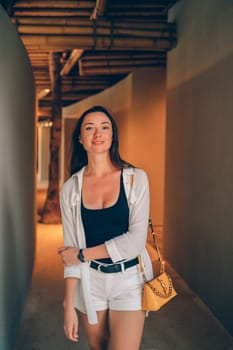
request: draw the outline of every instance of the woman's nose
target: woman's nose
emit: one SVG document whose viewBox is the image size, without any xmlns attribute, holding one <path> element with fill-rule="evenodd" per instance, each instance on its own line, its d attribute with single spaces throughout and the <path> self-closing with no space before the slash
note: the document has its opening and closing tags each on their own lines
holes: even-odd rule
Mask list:
<svg viewBox="0 0 233 350">
<path fill-rule="evenodd" d="M 97 138 L 101 136 L 101 132 L 97 127 L 95 130 L 94 136 Z"/>
</svg>

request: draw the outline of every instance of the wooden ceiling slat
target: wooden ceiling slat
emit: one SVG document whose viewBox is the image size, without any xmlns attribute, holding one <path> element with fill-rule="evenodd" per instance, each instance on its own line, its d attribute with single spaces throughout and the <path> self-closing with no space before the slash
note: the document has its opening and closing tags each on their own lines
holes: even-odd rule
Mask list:
<svg viewBox="0 0 233 350">
<path fill-rule="evenodd" d="M 136 29 L 132 28 L 132 29 L 107 28 L 103 28 L 99 27 L 95 29 L 95 33 L 96 37 L 102 37 L 107 36 L 118 37 L 122 36 L 126 37 L 141 38 L 150 38 L 165 37 L 169 38 L 173 34 L 174 26 L 171 27 L 169 23 L 162 28 L 147 29 Z M 93 36 L 93 27 L 78 27 L 56 26 L 48 26 L 26 25 L 19 25 L 17 29 L 20 35 L 30 34 L 31 35 L 35 34 L 38 35 L 47 35 L 51 37 L 53 35 L 65 35 Z"/>
<path fill-rule="evenodd" d="M 43 17 L 43 16 L 47 17 L 51 16 L 52 17 L 72 17 L 76 16 L 81 17 L 90 17 L 91 13 L 91 10 L 85 9 L 61 9 L 57 8 L 56 10 L 48 9 L 47 8 L 41 9 L 31 8 L 27 10 L 28 9 L 21 9 L 19 8 L 14 10 L 14 15 L 17 17 L 21 16 L 28 17 L 32 17 L 34 16 L 39 17 Z"/>
<path fill-rule="evenodd" d="M 108 11 L 115 10 L 115 11 L 120 10 L 120 11 L 124 10 L 125 12 L 139 9 L 143 9 L 143 10 L 147 9 L 148 11 L 152 9 L 160 10 L 160 11 L 167 7 L 166 6 L 164 2 L 152 1 L 143 1 L 143 4 L 142 2 L 132 1 L 133 2 L 125 1 L 127 2 L 112 1 L 108 7 Z"/>
<path fill-rule="evenodd" d="M 34 50 L 43 49 L 51 50 L 56 51 L 61 51 L 69 49 L 74 49 L 78 47 L 80 49 L 112 49 L 129 50 L 129 48 L 133 50 L 169 50 L 176 46 L 176 38 L 175 34 L 168 38 L 160 37 L 148 39 L 140 38 L 124 38 L 99 37 L 94 38 L 93 36 L 64 36 L 58 35 L 54 36 L 32 35 L 21 35 L 21 38 L 27 48 L 28 47 L 34 48 Z"/>
<path fill-rule="evenodd" d="M 63 77 L 63 84 L 67 82 L 73 82 L 77 84 L 88 83 L 88 82 L 94 84 L 103 83 L 107 84 L 111 84 L 111 81 L 115 81 L 118 79 L 114 76 L 109 76 L 109 78 L 107 78 L 103 76 L 97 76 L 93 75 L 92 77 L 81 77 L 79 76 L 75 77 L 67 76 Z"/>
<path fill-rule="evenodd" d="M 84 9 L 84 8 L 93 10 L 95 6 L 95 0 L 83 1 L 72 1 L 68 0 L 64 1 L 57 1 L 53 0 L 41 1 L 16 1 L 14 7 L 16 9 L 42 9 L 40 8 L 47 9 L 45 8 L 54 9 L 65 9 L 69 8 L 73 10 L 78 9 Z M 171 1 L 148 1 L 144 0 L 143 2 L 132 0 L 134 1 L 121 1 L 113 1 L 112 2 L 108 1 L 107 8 L 108 12 L 114 11 L 124 11 L 124 13 L 130 12 L 130 14 L 137 10 L 145 10 L 149 11 L 156 10 L 162 11 L 168 7 Z"/>
<path fill-rule="evenodd" d="M 89 88 L 89 90 L 85 91 L 80 90 L 76 91 L 68 92 L 70 93 L 63 92 L 62 95 L 62 101 L 73 100 L 77 99 L 75 98 L 82 99 L 84 98 L 88 95 L 86 94 L 92 95 L 97 93 L 102 90 L 94 89 Z M 52 100 L 51 95 L 49 95 L 44 98 L 44 101 L 49 102 Z"/>
<path fill-rule="evenodd" d="M 88 91 L 92 89 L 102 90 L 112 85 L 108 82 L 102 83 L 93 81 L 92 83 L 88 82 L 80 84 L 80 83 L 73 84 L 72 94 L 75 90 L 77 92 L 80 90 L 85 91 L 89 92 Z M 62 81 L 62 91 L 65 92 L 71 92 L 70 87 L 71 89 L 71 84 L 70 82 L 64 83 L 64 81 Z M 40 80 L 39 79 L 37 86 L 41 88 L 39 89 L 46 88 L 47 88 L 49 84 L 46 84 L 44 81 Z M 82 76 L 78 78 L 87 78 L 84 76 Z"/>
<path fill-rule="evenodd" d="M 141 66 L 161 64 L 162 65 L 166 63 L 166 59 L 156 58 L 158 59 L 155 58 L 151 59 L 141 59 L 117 60 L 103 60 L 99 61 L 91 60 L 80 60 L 80 64 L 81 64 L 83 68 L 90 68 L 94 69 L 99 67 L 103 67 L 108 66 L 106 67 L 123 66 L 127 66 L 131 67 L 141 65 Z"/>
<path fill-rule="evenodd" d="M 109 1 L 108 7 L 114 7 L 133 6 L 141 6 L 145 5 L 147 8 L 148 6 L 155 7 L 167 7 L 172 1 L 172 0 L 145 0 L 141 1 L 137 0 L 116 0 L 118 1 L 112 0 L 114 1 Z M 175 1 L 173 0 L 174 1 L 172 2 L 177 2 Z"/>
<path fill-rule="evenodd" d="M 149 21 L 135 21 L 117 20 L 118 21 L 108 20 L 99 20 L 95 22 L 89 20 L 89 19 L 74 17 L 46 17 L 48 16 L 40 17 L 28 17 L 20 16 L 20 17 L 14 17 L 16 24 L 21 25 L 38 25 L 60 26 L 91 27 L 96 26 L 96 28 L 104 27 L 105 28 L 124 28 L 147 29 L 158 29 L 162 30 L 167 24 L 167 22 L 157 22 L 153 20 Z M 170 27 L 175 30 L 176 26 L 174 23 L 169 23 Z"/>
<path fill-rule="evenodd" d="M 122 20 L 120 21 L 103 21 L 93 22 L 89 20 L 81 19 L 66 18 L 61 19 L 57 18 L 38 18 L 40 17 L 32 18 L 22 17 L 17 20 L 16 24 L 18 25 L 17 30 L 21 26 L 36 28 L 42 28 L 44 27 L 53 30 L 53 28 L 66 28 L 73 29 L 77 27 L 85 29 L 86 28 L 93 28 L 97 30 L 102 29 L 114 30 L 117 29 L 145 30 L 152 31 L 161 31 L 169 29 L 170 30 L 176 30 L 176 24 L 167 22 L 163 23 L 150 21 L 146 22 L 135 22 Z"/>
<path fill-rule="evenodd" d="M 36 1 L 30 0 L 26 1 L 20 0 L 22 1 L 16 1 L 14 7 L 15 9 L 22 8 L 37 8 L 35 9 L 44 8 L 59 8 L 64 9 L 68 8 L 77 9 L 84 8 L 88 8 L 92 10 L 95 4 L 95 0 L 77 1 L 65 0 L 67 1 L 61 0 L 48 0 L 42 1 L 40 0 Z"/>
<path fill-rule="evenodd" d="M 82 72 L 81 70 L 81 75 L 93 74 L 100 74 L 102 75 L 107 74 L 105 75 L 112 74 L 125 73 L 129 73 L 140 69 L 141 70 L 150 70 L 163 71 L 166 66 L 166 64 L 162 65 L 160 64 L 156 65 L 152 64 L 154 65 L 148 65 L 144 66 L 140 65 L 122 66 L 116 67 L 118 66 L 110 67 L 111 66 L 107 67 L 108 66 L 102 67 L 95 67 L 85 68 L 84 66 Z"/>
<path fill-rule="evenodd" d="M 72 94 L 77 94 L 80 92 L 78 91 L 86 92 L 90 92 L 90 90 L 96 91 L 100 91 L 106 88 L 107 87 L 106 84 L 90 84 L 86 85 L 81 85 L 83 86 L 78 85 L 76 89 L 72 89 Z M 63 86 L 62 87 L 62 93 L 70 94 L 70 90 L 69 86 L 65 85 Z"/>
<path fill-rule="evenodd" d="M 157 63 L 139 64 L 141 63 L 135 64 L 114 65 L 102 66 L 92 66 L 86 67 L 85 65 L 80 67 L 80 74 L 84 76 L 85 75 L 93 75 L 94 73 L 103 74 L 112 74 L 125 73 L 129 73 L 138 70 L 138 69 L 142 70 L 151 70 L 153 69 L 158 71 L 163 70 L 166 66 L 166 62 L 159 62 L 156 64 Z"/>
<path fill-rule="evenodd" d="M 88 61 L 92 60 L 96 62 L 103 60 L 119 60 L 117 59 L 128 60 L 141 59 L 166 58 L 166 53 L 161 51 L 162 52 L 150 53 L 148 55 L 146 50 L 143 54 L 139 54 L 135 53 L 134 54 L 124 53 L 120 53 L 113 51 L 109 54 L 101 54 L 101 52 L 99 52 L 95 54 L 88 54 L 88 53 L 82 56 L 82 60 L 84 61 Z"/>
</svg>

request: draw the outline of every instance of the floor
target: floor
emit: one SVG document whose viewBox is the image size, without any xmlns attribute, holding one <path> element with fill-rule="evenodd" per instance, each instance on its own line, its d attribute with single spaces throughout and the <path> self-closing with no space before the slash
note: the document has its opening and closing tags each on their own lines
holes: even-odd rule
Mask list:
<svg viewBox="0 0 233 350">
<path fill-rule="evenodd" d="M 45 225 L 38 223 L 37 228 L 37 235 L 36 256 L 32 280 L 21 323 L 13 350 L 69 350 L 73 349 L 88 350 L 88 348 L 82 326 L 80 330 L 80 341 L 76 344 L 72 343 L 65 339 L 63 332 L 62 307 L 63 283 L 63 270 L 58 256 L 56 251 L 58 247 L 62 245 L 62 229 L 60 225 Z M 233 339 L 226 331 L 215 317 L 211 314 L 209 310 L 193 292 L 188 287 L 185 283 L 175 271 L 171 270 L 173 277 L 175 287 L 178 293 L 177 297 L 158 312 L 151 312 L 146 320 L 144 333 L 140 350 L 233 350 Z"/>
</svg>

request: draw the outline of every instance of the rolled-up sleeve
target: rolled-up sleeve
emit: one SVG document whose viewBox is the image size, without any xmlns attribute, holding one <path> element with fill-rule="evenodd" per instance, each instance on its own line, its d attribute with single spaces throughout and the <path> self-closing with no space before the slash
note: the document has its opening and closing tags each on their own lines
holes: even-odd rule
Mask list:
<svg viewBox="0 0 233 350">
<path fill-rule="evenodd" d="M 147 238 L 148 227 L 150 198 L 149 191 L 149 185 L 148 178 L 146 174 L 143 170 L 136 169 L 134 177 L 133 185 L 130 198 L 130 204 L 129 227 L 128 232 L 125 233 L 110 240 L 105 242 L 106 248 L 113 262 L 116 262 L 125 259 L 130 259 L 135 257 L 141 253 L 145 246 Z"/>
<path fill-rule="evenodd" d="M 73 209 L 69 200 L 70 196 L 69 195 L 69 188 L 68 184 L 65 183 L 62 188 L 60 195 L 60 203 L 62 222 L 63 230 L 64 244 L 65 246 L 74 247 L 78 247 L 77 235 L 75 231 L 75 229 L 76 225 L 75 225 L 73 212 L 74 208 Z M 81 273 L 80 270 L 80 266 L 78 265 L 73 265 L 71 266 L 65 266 L 64 269 L 64 278 L 72 277 L 76 278 L 80 278 Z"/>
</svg>

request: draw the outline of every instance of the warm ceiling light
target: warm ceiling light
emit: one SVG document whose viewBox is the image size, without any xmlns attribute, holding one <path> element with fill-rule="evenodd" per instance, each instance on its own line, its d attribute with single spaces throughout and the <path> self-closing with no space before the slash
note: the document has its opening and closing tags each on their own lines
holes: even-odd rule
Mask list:
<svg viewBox="0 0 233 350">
<path fill-rule="evenodd" d="M 54 123 L 50 120 L 42 120 L 44 121 L 39 121 L 37 124 L 38 127 L 49 128 L 51 128 L 53 124 Z"/>
</svg>

